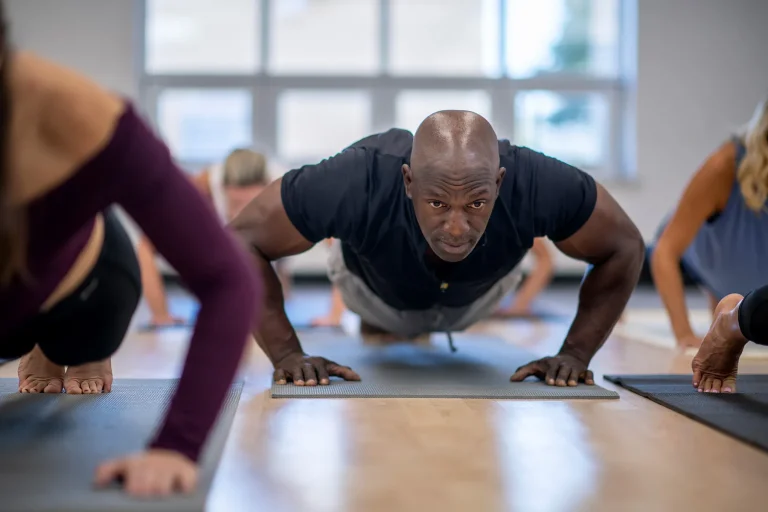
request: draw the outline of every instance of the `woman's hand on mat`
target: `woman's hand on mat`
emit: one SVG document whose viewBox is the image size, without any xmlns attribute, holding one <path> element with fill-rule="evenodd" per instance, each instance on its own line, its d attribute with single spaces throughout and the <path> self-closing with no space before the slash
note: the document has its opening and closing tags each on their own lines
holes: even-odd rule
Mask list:
<svg viewBox="0 0 768 512">
<path fill-rule="evenodd" d="M 517 369 L 515 373 L 511 376 L 510 381 L 515 382 L 519 382 L 530 376 L 534 376 L 545 381 L 548 385 L 565 386 L 575 386 L 580 382 L 584 382 L 589 385 L 594 385 L 594 379 L 592 371 L 588 370 L 588 365 L 576 357 L 566 354 L 561 354 L 556 356 L 543 358 L 532 362 Z"/>
<path fill-rule="evenodd" d="M 183 318 L 179 317 L 168 314 L 162 314 L 164 315 L 153 316 L 149 324 L 149 328 L 156 328 L 172 326 L 184 325 L 187 321 Z"/>
<path fill-rule="evenodd" d="M 174 451 L 157 449 L 152 449 L 141 453 L 127 457 L 106 462 L 97 468 L 95 480 L 97 486 L 104 487 L 117 480 L 121 481 L 123 487 L 128 494 L 139 497 L 150 497 L 165 496 L 176 492 L 189 493 L 193 491 L 197 485 L 198 471 L 197 465 L 185 456 Z"/>
<path fill-rule="evenodd" d="M 285 384 L 291 381 L 296 385 L 302 386 L 304 385 L 313 386 L 318 384 L 323 385 L 329 385 L 331 376 L 340 377 L 348 381 L 361 381 L 360 376 L 350 368 L 321 357 L 309 356 L 302 353 L 295 353 L 284 358 L 275 364 L 274 381 L 278 384 Z"/>
</svg>

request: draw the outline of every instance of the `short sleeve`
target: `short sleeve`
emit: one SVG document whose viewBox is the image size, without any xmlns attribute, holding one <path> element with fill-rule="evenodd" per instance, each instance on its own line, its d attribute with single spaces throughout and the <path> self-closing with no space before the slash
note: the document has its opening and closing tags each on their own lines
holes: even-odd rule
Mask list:
<svg viewBox="0 0 768 512">
<path fill-rule="evenodd" d="M 516 148 L 516 162 L 519 167 L 529 171 L 531 201 L 533 209 L 533 221 L 535 236 L 548 238 L 555 242 L 565 240 L 577 232 L 589 219 L 595 207 L 597 196 L 597 186 L 595 181 L 589 174 L 559 160 L 525 148 Z"/>
<path fill-rule="evenodd" d="M 281 195 L 283 206 L 289 219 L 302 236 L 314 244 L 328 238 L 353 242 L 364 236 L 363 232 L 366 221 L 370 178 L 373 164 L 373 153 L 363 148 L 349 148 L 336 155 L 317 164 L 307 165 L 290 171 L 284 175 L 281 185 Z"/>
</svg>

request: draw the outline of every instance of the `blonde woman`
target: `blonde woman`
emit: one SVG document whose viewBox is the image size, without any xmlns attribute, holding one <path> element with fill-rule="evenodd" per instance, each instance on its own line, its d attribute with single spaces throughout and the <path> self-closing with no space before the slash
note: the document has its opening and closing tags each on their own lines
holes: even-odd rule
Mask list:
<svg viewBox="0 0 768 512">
<path fill-rule="evenodd" d="M 702 340 L 693 330 L 689 321 L 685 298 L 681 267 L 690 274 L 709 297 L 712 311 L 722 299 L 730 294 L 745 295 L 768 276 L 768 212 L 765 207 L 768 194 L 768 97 L 756 109 L 753 116 L 742 133 L 725 143 L 711 155 L 690 181 L 669 221 L 661 229 L 661 234 L 651 256 L 651 269 L 654 281 L 667 310 L 678 345 L 698 347 Z"/>
<path fill-rule="evenodd" d="M 222 225 L 226 224 L 239 213 L 242 208 L 268 185 L 270 181 L 267 170 L 267 160 L 264 154 L 247 149 L 235 149 L 228 155 L 223 164 L 210 167 L 192 178 L 193 184 L 212 205 Z M 149 329 L 186 324 L 188 320 L 174 316 L 170 312 L 164 284 L 155 259 L 155 248 L 146 237 L 141 237 L 137 249 L 138 259 L 140 263 L 143 294 L 151 313 Z"/>
</svg>

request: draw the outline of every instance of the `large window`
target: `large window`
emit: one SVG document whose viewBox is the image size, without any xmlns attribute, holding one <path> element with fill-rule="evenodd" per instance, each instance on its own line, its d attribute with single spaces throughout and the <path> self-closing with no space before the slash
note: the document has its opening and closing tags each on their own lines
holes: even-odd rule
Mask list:
<svg viewBox="0 0 768 512">
<path fill-rule="evenodd" d="M 396 126 L 412 130 L 431 112 L 448 109 L 472 110 L 490 119 L 499 136 L 572 163 L 601 179 L 624 178 L 633 171 L 631 121 L 634 51 L 635 0 L 223 0 L 144 0 L 143 69 L 141 88 L 144 106 L 179 161 L 191 170 L 221 160 L 234 147 L 253 146 L 268 151 L 288 168 L 325 159 L 364 136 Z"/>
</svg>

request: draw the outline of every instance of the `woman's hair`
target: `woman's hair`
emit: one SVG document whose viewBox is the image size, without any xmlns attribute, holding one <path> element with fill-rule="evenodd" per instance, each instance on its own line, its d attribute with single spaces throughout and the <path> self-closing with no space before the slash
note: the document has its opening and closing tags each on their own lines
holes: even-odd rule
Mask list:
<svg viewBox="0 0 768 512">
<path fill-rule="evenodd" d="M 8 35 L 8 29 L 3 2 L 0 0 L 0 285 L 7 285 L 16 275 L 24 274 L 26 263 L 26 218 L 24 208 L 14 204 L 9 194 L 10 171 L 9 166 L 9 143 L 11 116 L 11 103 L 8 79 L 11 51 Z"/>
<path fill-rule="evenodd" d="M 766 209 L 766 201 L 768 197 L 768 96 L 756 108 L 752 117 L 745 127 L 742 137 L 746 148 L 746 153 L 737 170 L 737 178 L 739 182 L 742 195 L 747 206 L 752 210 L 758 213 Z"/>
<path fill-rule="evenodd" d="M 265 155 L 248 149 L 236 149 L 229 154 L 224 163 L 223 175 L 223 181 L 225 186 L 238 187 L 243 187 L 257 185 L 265 185 L 268 183 L 267 162 Z"/>
</svg>

